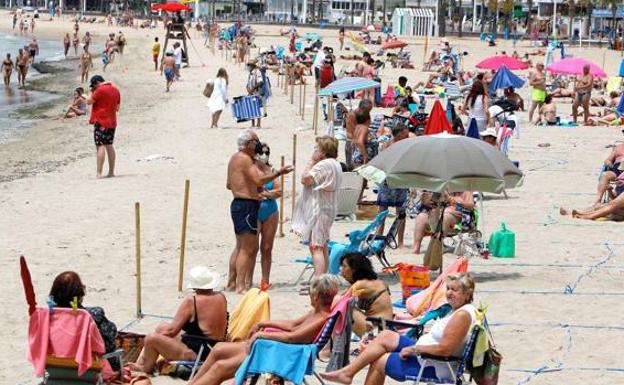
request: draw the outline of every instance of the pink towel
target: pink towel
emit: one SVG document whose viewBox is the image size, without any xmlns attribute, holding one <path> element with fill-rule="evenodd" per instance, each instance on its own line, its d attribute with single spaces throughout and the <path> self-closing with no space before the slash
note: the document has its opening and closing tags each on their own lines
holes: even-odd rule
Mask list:
<svg viewBox="0 0 624 385">
<path fill-rule="evenodd" d="M 87 311 L 80 309 L 76 311 L 64 308 L 54 308 L 51 314 L 48 308 L 37 308 L 30 318 L 29 327 L 29 344 L 28 359 L 34 365 L 36 376 L 44 376 L 47 355 L 53 355 L 60 358 L 74 358 L 78 366 L 78 374 L 83 375 L 91 366 L 93 362 L 93 354 L 102 355 L 105 351 L 105 345 L 95 323 Z"/>
<path fill-rule="evenodd" d="M 346 316 L 345 317 L 348 303 L 353 297 L 347 294 L 342 297 L 332 308 L 330 313 L 327 318 L 329 320 L 334 316 L 339 313 L 339 315 L 333 330 L 334 334 L 340 334 L 344 328 Z M 316 337 L 314 341 L 318 340 L 322 334 L 325 328 L 325 324 Z"/>
</svg>

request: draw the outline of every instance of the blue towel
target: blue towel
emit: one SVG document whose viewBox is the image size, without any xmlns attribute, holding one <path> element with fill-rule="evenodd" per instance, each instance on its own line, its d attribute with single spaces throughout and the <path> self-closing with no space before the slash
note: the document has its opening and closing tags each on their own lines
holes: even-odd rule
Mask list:
<svg viewBox="0 0 624 385">
<path fill-rule="evenodd" d="M 332 244 L 330 240 L 329 256 L 329 260 L 328 273 L 331 274 L 338 275 L 340 272 L 340 259 L 347 251 L 348 245 L 336 242 Z"/>
<path fill-rule="evenodd" d="M 312 344 L 290 344 L 269 340 L 259 339 L 254 342 L 250 353 L 235 374 L 236 385 L 242 385 L 246 378 L 255 374 L 271 373 L 281 377 L 298 385 L 302 383 L 305 375 L 312 375 L 316 356 L 316 345 Z"/>
</svg>

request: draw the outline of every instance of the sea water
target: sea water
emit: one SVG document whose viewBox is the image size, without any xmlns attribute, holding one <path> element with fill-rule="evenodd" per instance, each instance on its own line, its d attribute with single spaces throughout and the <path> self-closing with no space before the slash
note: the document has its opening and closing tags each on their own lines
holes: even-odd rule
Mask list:
<svg viewBox="0 0 624 385">
<path fill-rule="evenodd" d="M 0 81 L 0 143 L 7 141 L 16 130 L 25 125 L 31 123 L 22 119 L 13 119 L 9 116 L 18 108 L 27 107 L 34 107 L 41 103 L 45 103 L 58 99 L 58 95 L 37 91 L 18 89 L 17 72 L 14 68 L 11 78 L 11 83 L 9 87 L 5 87 L 3 81 Z M 4 60 L 7 53 L 11 53 L 11 58 L 14 63 L 19 49 L 23 47 L 32 41 L 32 36 L 21 36 L 13 34 L 0 34 L 0 59 Z M 62 60 L 64 57 L 62 41 L 38 40 L 39 52 L 35 59 L 36 62 L 46 61 L 46 62 Z M 27 80 L 35 78 L 42 75 L 31 66 L 28 71 Z"/>
</svg>

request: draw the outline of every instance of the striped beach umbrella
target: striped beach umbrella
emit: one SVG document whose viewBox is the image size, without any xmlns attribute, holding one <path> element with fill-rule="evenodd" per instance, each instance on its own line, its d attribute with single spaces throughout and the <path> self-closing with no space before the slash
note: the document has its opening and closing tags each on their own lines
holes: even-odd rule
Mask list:
<svg viewBox="0 0 624 385">
<path fill-rule="evenodd" d="M 380 87 L 380 83 L 373 80 L 363 78 L 359 77 L 345 77 L 331 83 L 324 88 L 319 91 L 318 96 L 320 97 L 327 96 L 350 93 L 350 92 L 359 90 L 372 88 L 376 88 Z"/>
</svg>

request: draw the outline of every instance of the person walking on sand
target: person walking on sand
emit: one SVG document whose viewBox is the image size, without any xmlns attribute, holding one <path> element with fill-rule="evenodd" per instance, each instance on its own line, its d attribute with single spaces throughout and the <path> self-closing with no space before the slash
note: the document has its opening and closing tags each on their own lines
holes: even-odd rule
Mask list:
<svg viewBox="0 0 624 385">
<path fill-rule="evenodd" d="M 13 61 L 12 61 L 10 53 L 7 53 L 6 57 L 2 63 L 2 70 L 4 82 L 4 85 L 8 87 L 10 85 L 10 81 L 13 69 L 15 67 Z"/>
<path fill-rule="evenodd" d="M 593 87 L 594 81 L 593 75 L 590 74 L 590 65 L 586 63 L 583 67 L 583 73 L 581 79 L 575 83 L 574 90 L 576 94 L 575 97 L 572 108 L 573 120 L 576 124 L 578 115 L 578 107 L 583 106 L 584 123 L 586 126 L 589 122 L 591 93 Z"/>
<path fill-rule="evenodd" d="M 35 26 L 35 18 L 32 18 L 30 22 L 30 29 L 32 34 L 34 34 Z"/>
<path fill-rule="evenodd" d="M 91 68 L 92 69 L 93 68 L 93 64 L 92 57 L 88 50 L 88 46 L 85 45 L 84 50 L 84 51 L 80 57 L 81 79 L 81 83 L 85 83 L 89 78 L 89 73 Z"/>
<path fill-rule="evenodd" d="M 222 112 L 225 108 L 228 102 L 228 96 L 227 91 L 229 80 L 227 72 L 225 68 L 220 68 L 217 73 L 217 75 L 213 82 L 213 91 L 207 103 L 208 107 L 212 113 L 212 121 L 211 128 L 217 128 L 219 119 Z"/>
<path fill-rule="evenodd" d="M 109 172 L 106 177 L 114 177 L 116 155 L 113 144 L 117 123 L 116 117 L 120 104 L 120 94 L 118 89 L 109 82 L 105 82 L 104 78 L 99 75 L 94 75 L 90 80 L 90 85 L 91 93 L 87 99 L 87 104 L 92 106 L 89 124 L 93 124 L 94 140 L 96 147 L 96 178 L 103 178 L 102 170 L 105 158 L 108 157 Z"/>
<path fill-rule="evenodd" d="M 180 80 L 181 77 L 180 72 L 181 67 L 182 63 L 182 50 L 181 46 L 179 42 L 177 42 L 173 45 L 174 49 L 173 52 L 175 59 L 175 80 Z"/>
<path fill-rule="evenodd" d="M 73 36 L 73 38 L 72 40 L 75 53 L 75 56 L 78 56 L 78 47 L 80 40 L 78 34 L 78 32 L 76 31 Z"/>
<path fill-rule="evenodd" d="M 152 46 L 152 56 L 155 67 L 155 71 L 158 71 L 158 58 L 160 54 L 161 46 L 158 37 L 154 37 L 154 42 Z"/>
<path fill-rule="evenodd" d="M 37 40 L 33 37 L 32 41 L 30 42 L 28 46 L 28 50 L 30 58 L 30 63 L 34 65 L 35 57 L 35 56 L 39 54 L 39 48 Z"/>
<path fill-rule="evenodd" d="M 92 39 L 92 38 L 89 31 L 88 30 L 85 34 L 85 35 L 82 40 L 84 49 L 89 49 Z"/>
<path fill-rule="evenodd" d="M 257 59 L 251 59 L 247 62 L 247 66 L 249 73 L 246 88 L 249 95 L 255 95 L 259 97 L 261 101 L 261 107 L 264 103 L 263 95 L 264 93 L 264 80 L 260 69 L 257 64 Z M 252 128 L 261 128 L 261 117 L 256 119 L 251 119 Z"/>
<path fill-rule="evenodd" d="M 16 60 L 16 66 L 18 74 L 18 88 L 25 88 L 25 80 L 28 70 L 28 54 L 24 50 L 20 48 L 17 55 Z"/>
<path fill-rule="evenodd" d="M 257 155 L 262 153 L 263 147 L 257 135 L 253 130 L 247 129 L 240 133 L 237 141 L 238 150 L 229 160 L 227 171 L 227 181 L 226 188 L 232 192 L 233 198 L 230 210 L 236 236 L 236 245 L 230 257 L 227 290 L 235 290 L 240 293 L 244 293 L 251 288 L 253 267 L 258 249 L 258 213 L 260 206 L 260 198 L 259 188 L 282 175 L 290 173 L 294 168 L 290 165 L 284 167 L 277 171 L 265 174 L 261 173 L 253 158 Z"/>
<path fill-rule="evenodd" d="M 25 26 L 24 18 L 20 18 L 19 23 L 19 31 L 20 35 L 22 35 L 24 34 Z"/>
<path fill-rule="evenodd" d="M 169 49 L 166 53 L 161 66 L 161 75 L 163 72 L 166 80 L 166 92 L 170 92 L 170 87 L 174 80 L 175 74 L 175 58 L 173 52 Z"/>
<path fill-rule="evenodd" d="M 118 50 L 121 55 L 123 55 L 124 48 L 126 44 L 126 39 L 122 31 L 119 31 L 119 33 L 116 39 L 116 43 Z"/>
<path fill-rule="evenodd" d="M 13 16 L 12 23 L 12 29 L 14 30 L 16 27 L 18 19 L 17 13 L 16 12 Z"/>
<path fill-rule="evenodd" d="M 64 38 L 63 40 L 64 52 L 64 56 L 67 57 L 69 50 L 71 46 L 71 39 L 69 33 L 66 33 Z"/>
<path fill-rule="evenodd" d="M 544 67 L 543 63 L 537 63 L 535 70 L 530 73 L 529 78 L 529 83 L 533 88 L 531 98 L 532 102 L 529 111 L 529 121 L 533 123 L 533 115 L 535 110 L 540 108 L 544 102 L 546 97 L 545 78 L 543 71 Z"/>
</svg>

